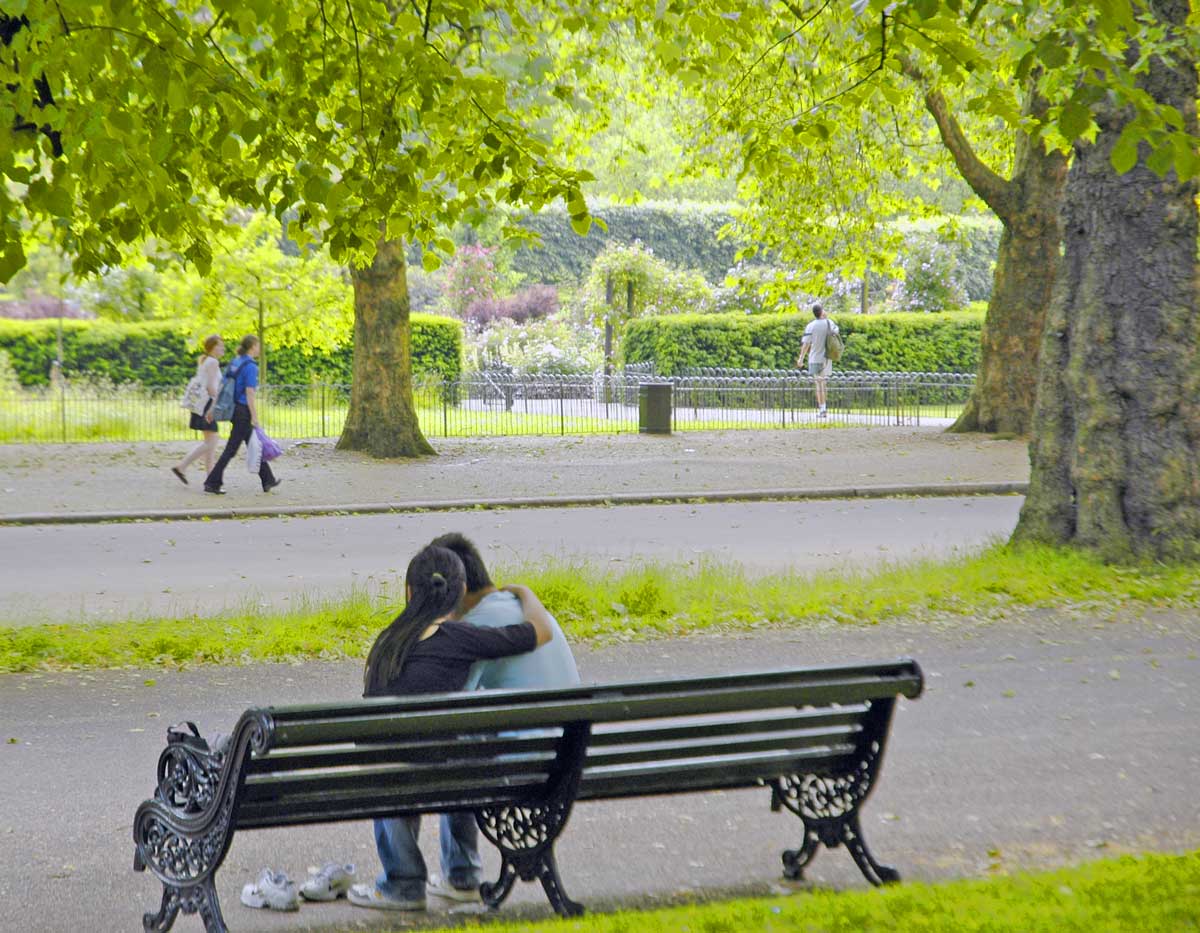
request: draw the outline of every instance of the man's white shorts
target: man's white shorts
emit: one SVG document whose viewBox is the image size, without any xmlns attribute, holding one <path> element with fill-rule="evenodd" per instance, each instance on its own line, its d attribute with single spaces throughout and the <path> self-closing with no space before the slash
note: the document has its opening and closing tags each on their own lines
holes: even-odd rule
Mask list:
<svg viewBox="0 0 1200 933">
<path fill-rule="evenodd" d="M 815 377 L 827 377 L 831 375 L 833 368 L 832 361 L 828 359 L 820 361 L 815 361 L 810 359 L 808 362 L 808 374 Z"/>
</svg>

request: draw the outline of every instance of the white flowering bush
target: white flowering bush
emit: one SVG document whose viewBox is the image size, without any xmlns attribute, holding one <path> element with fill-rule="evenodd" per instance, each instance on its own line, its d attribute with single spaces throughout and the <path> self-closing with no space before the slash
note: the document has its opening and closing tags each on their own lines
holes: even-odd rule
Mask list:
<svg viewBox="0 0 1200 933">
<path fill-rule="evenodd" d="M 967 291 L 959 280 L 957 256 L 949 245 L 932 239 L 910 239 L 910 250 L 903 258 L 904 278 L 896 288 L 894 299 L 898 311 L 931 312 L 958 310 L 967 305 Z"/>
<path fill-rule="evenodd" d="M 482 330 L 474 330 L 467 337 L 472 362 L 480 369 L 502 364 L 521 374 L 559 374 L 566 375 L 591 373 L 603 367 L 602 331 L 593 325 L 572 323 L 560 314 L 549 318 L 518 323 L 510 320 L 501 320 Z"/>
</svg>

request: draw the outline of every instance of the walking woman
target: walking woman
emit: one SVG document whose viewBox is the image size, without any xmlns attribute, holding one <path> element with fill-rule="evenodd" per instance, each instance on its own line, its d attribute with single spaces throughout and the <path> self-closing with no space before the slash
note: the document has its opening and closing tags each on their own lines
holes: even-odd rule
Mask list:
<svg viewBox="0 0 1200 933">
<path fill-rule="evenodd" d="M 258 366 L 256 362 L 260 349 L 260 339 L 254 335 L 247 335 L 241 340 L 236 358 L 230 363 L 225 375 L 235 380 L 234 395 L 235 406 L 232 416 L 232 427 L 230 437 L 216 465 L 207 475 L 204 486 L 205 493 L 223 494 L 222 486 L 225 468 L 243 443 L 248 443 L 255 428 L 260 426 L 256 397 L 258 382 Z M 263 491 L 268 492 L 281 482 L 273 474 L 265 458 L 258 469 Z"/>
<path fill-rule="evenodd" d="M 191 463 L 203 456 L 206 476 L 213 469 L 218 438 L 218 427 L 213 415 L 213 407 L 219 391 L 221 376 L 219 361 L 226 349 L 221 336 L 213 334 L 204 340 L 204 353 L 198 360 L 195 381 L 200 387 L 202 399 L 207 399 L 199 411 L 191 410 L 189 425 L 192 430 L 202 432 L 203 440 L 177 464 L 170 471 L 187 486 L 186 470 Z"/>
<path fill-rule="evenodd" d="M 504 587 L 520 599 L 525 621 L 492 629 L 451 620 L 466 589 L 466 573 L 459 557 L 448 549 L 430 545 L 417 554 L 408 566 L 406 577 L 407 605 L 401 614 L 377 637 L 367 660 L 364 678 L 364 696 L 398 696 L 463 690 L 472 664 L 479 660 L 499 658 L 528 652 L 550 640 L 552 633 L 549 614 L 528 587 L 516 586 Z M 348 892 L 349 900 L 358 906 L 392 911 L 420 911 L 426 908 L 427 869 L 418 844 L 420 816 L 375 819 L 375 840 L 383 871 L 374 884 L 355 884 Z"/>
</svg>

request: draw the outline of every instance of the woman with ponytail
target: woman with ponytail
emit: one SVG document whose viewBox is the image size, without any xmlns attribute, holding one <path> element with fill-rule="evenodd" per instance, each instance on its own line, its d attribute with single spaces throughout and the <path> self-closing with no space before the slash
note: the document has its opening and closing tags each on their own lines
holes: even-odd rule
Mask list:
<svg viewBox="0 0 1200 933">
<path fill-rule="evenodd" d="M 456 554 L 444 547 L 428 546 L 412 559 L 406 573 L 407 604 L 398 617 L 378 636 L 368 656 L 364 674 L 364 696 L 371 697 L 451 692 L 463 689 L 472 665 L 477 661 L 522 654 L 548 642 L 552 635 L 550 615 L 527 587 L 519 586 L 505 587 L 520 599 L 526 621 L 499 628 L 485 628 L 451 620 L 466 589 L 464 565 Z M 374 884 L 356 884 L 349 891 L 349 900 L 359 906 L 396 911 L 425 910 L 427 870 L 418 845 L 420 817 L 375 819 L 375 838 L 383 872 Z"/>
</svg>

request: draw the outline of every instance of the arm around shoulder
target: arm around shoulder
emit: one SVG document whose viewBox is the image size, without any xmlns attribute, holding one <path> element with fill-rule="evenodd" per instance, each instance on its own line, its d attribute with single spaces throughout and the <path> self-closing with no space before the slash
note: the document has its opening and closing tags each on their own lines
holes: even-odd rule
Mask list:
<svg viewBox="0 0 1200 933">
<path fill-rule="evenodd" d="M 525 620 L 533 626 L 536 634 L 536 642 L 539 647 L 549 642 L 553 635 L 552 621 L 550 615 L 533 592 L 526 586 L 513 584 L 502 587 L 503 590 L 516 595 L 521 604 Z"/>
</svg>

